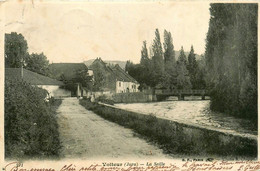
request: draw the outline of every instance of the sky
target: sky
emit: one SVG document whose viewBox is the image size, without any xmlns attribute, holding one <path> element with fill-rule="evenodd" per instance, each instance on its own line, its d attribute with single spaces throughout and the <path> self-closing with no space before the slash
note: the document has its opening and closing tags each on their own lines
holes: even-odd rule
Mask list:
<svg viewBox="0 0 260 171">
<path fill-rule="evenodd" d="M 9 1 L 5 3 L 5 33 L 15 32 L 21 33 L 27 41 L 29 49 L 29 53 L 39 53 L 43 52 L 47 57 L 50 63 L 65 62 L 71 62 L 76 63 L 100 57 L 104 60 L 118 60 L 123 61 L 130 60 L 137 64 L 140 60 L 142 44 L 145 39 L 149 48 L 155 36 L 155 29 L 158 28 L 160 32 L 162 44 L 163 44 L 163 35 L 164 29 L 171 32 L 173 39 L 174 49 L 179 51 L 182 45 L 185 51 L 189 51 L 192 44 L 196 54 L 203 54 L 205 50 L 205 42 L 210 15 L 208 2 L 153 1 L 145 2 L 89 2 L 33 1 L 18 0 L 20 1 Z"/>
</svg>

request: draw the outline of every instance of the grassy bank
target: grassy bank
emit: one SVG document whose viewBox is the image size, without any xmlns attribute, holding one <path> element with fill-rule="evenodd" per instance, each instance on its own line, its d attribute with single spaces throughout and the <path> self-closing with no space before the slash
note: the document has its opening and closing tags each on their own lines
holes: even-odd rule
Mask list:
<svg viewBox="0 0 260 171">
<path fill-rule="evenodd" d="M 80 104 L 84 106 L 86 109 L 91 110 L 105 119 L 119 124 L 125 127 L 130 128 L 147 139 L 159 145 L 166 153 L 171 154 L 180 154 L 180 156 L 207 156 L 205 157 L 213 156 L 219 158 L 227 158 L 236 159 L 236 157 L 243 158 L 255 158 L 257 155 L 257 143 L 251 142 L 251 140 L 243 139 L 242 145 L 236 143 L 241 141 L 238 137 L 227 137 L 228 144 L 223 143 L 220 138 L 227 138 L 217 132 L 207 130 L 195 129 L 179 123 L 173 123 L 173 121 L 162 119 L 157 118 L 152 115 L 143 115 L 119 109 L 116 109 L 103 106 L 96 103 L 92 103 L 87 100 L 81 100 Z"/>
<path fill-rule="evenodd" d="M 5 80 L 5 149 L 5 157 L 10 159 L 43 158 L 54 158 L 59 156 L 59 152 L 61 145 L 59 140 L 59 136 L 57 120 L 56 115 L 56 110 L 61 103 L 61 100 L 55 99 L 52 98 L 48 100 L 46 99 L 47 91 L 20 81 L 9 80 Z"/>
</svg>

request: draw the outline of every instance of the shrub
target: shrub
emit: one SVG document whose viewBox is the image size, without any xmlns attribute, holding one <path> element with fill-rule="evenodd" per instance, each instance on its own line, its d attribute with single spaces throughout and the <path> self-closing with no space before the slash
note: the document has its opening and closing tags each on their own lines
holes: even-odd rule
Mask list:
<svg viewBox="0 0 260 171">
<path fill-rule="evenodd" d="M 36 157 L 57 156 L 61 147 L 59 139 L 58 126 L 54 113 L 56 108 L 51 108 L 54 103 L 60 104 L 60 102 L 56 102 L 52 99 L 48 102 L 46 101 L 47 91 L 42 89 L 35 86 L 32 86 L 23 81 L 11 80 L 6 79 L 5 82 L 5 139 L 5 157 L 12 158 Z"/>
</svg>

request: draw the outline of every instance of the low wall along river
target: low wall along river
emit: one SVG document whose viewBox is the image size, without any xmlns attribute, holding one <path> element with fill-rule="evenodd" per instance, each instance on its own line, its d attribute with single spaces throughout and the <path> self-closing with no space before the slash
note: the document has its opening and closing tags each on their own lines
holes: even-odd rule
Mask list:
<svg viewBox="0 0 260 171">
<path fill-rule="evenodd" d="M 254 130 L 250 133 L 244 130 L 239 132 L 231 130 L 219 128 L 216 126 L 210 126 L 189 122 L 185 122 L 167 118 L 168 117 L 162 115 L 167 115 L 164 111 L 160 111 L 161 115 L 157 115 L 156 116 L 156 121 L 154 121 L 148 113 L 135 110 L 131 110 L 128 105 L 138 106 L 138 104 L 118 104 L 115 106 L 99 103 L 96 112 L 106 118 L 114 118 L 110 120 L 120 123 L 123 125 L 127 126 L 132 124 L 135 127 L 140 127 L 137 129 L 147 129 L 146 127 L 150 124 L 149 121 L 150 120 L 156 124 L 150 126 L 152 134 L 156 134 L 157 138 L 165 139 L 165 143 L 174 144 L 175 151 L 177 151 L 194 154 L 204 155 L 208 156 L 212 155 L 223 156 L 228 156 L 234 159 L 238 156 L 245 158 L 255 159 L 257 156 L 257 135 L 254 135 Z M 147 111 L 148 109 L 155 112 L 157 109 L 153 107 L 149 108 L 143 106 L 142 109 Z M 144 105 L 151 105 L 156 106 L 156 103 L 141 103 Z M 184 120 L 197 120 L 195 119 L 188 118 L 178 116 L 181 118 L 184 118 Z M 131 120 L 131 124 L 129 121 L 120 121 L 123 120 Z M 139 122 L 143 122 L 142 125 L 138 124 Z M 164 134 L 161 138 L 160 134 Z M 198 121 L 202 118 L 197 118 Z M 157 129 L 153 129 L 154 126 Z"/>
</svg>

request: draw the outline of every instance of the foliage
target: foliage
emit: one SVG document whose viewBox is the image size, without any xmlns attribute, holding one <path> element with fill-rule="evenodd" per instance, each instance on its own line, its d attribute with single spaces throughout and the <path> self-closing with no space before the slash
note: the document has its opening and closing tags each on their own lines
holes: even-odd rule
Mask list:
<svg viewBox="0 0 260 171">
<path fill-rule="evenodd" d="M 70 80 L 65 78 L 64 74 L 61 74 L 60 79 L 58 79 L 65 83 L 65 85 L 63 86 L 60 87 L 63 88 L 72 92 L 72 95 L 75 97 L 78 86 L 78 84 L 81 88 L 84 87 L 90 90 L 93 89 L 93 80 L 92 82 L 93 77 L 89 75 L 87 67 L 86 69 L 79 69 L 75 71 L 75 77 L 71 79 Z"/>
<path fill-rule="evenodd" d="M 94 76 L 94 81 L 93 90 L 102 90 L 103 86 L 104 88 L 105 82 L 105 72 L 104 74 L 105 70 L 104 72 L 101 68 L 97 67 L 95 67 L 94 72 L 95 78 Z"/>
<path fill-rule="evenodd" d="M 207 37 L 205 59 L 206 57 L 207 75 L 207 85 L 211 93 L 211 109 L 232 114 L 238 116 L 249 118 L 257 118 L 257 38 L 257 34 L 258 8 L 257 4 L 223 4 L 211 4 L 210 11 L 211 15 Z"/>
<path fill-rule="evenodd" d="M 202 55 L 201 59 L 197 61 L 197 69 L 195 77 L 196 78 L 195 82 L 192 83 L 193 88 L 196 89 L 206 89 L 206 79 L 205 81 L 206 73 L 206 68 L 205 59 L 203 55 Z"/>
<path fill-rule="evenodd" d="M 129 60 L 127 60 L 125 67 L 125 72 L 129 73 L 129 71 L 131 71 L 134 66 L 133 62 L 132 62 Z M 131 74 L 130 73 L 130 75 L 131 75 Z"/>
<path fill-rule="evenodd" d="M 159 82 L 159 78 L 163 75 L 164 71 L 164 67 L 163 52 L 162 46 L 160 38 L 160 34 L 158 29 L 156 29 L 155 33 L 155 37 L 153 41 L 152 48 L 153 54 L 152 59 L 152 63 L 153 71 L 151 72 L 153 81 L 155 84 L 156 86 Z"/>
<path fill-rule="evenodd" d="M 5 34 L 5 67 L 8 68 L 18 68 L 22 66 L 29 70 L 45 76 L 50 76 L 50 73 L 48 68 L 49 66 L 49 61 L 48 61 L 46 56 L 42 53 L 39 54 L 35 53 L 29 54 L 28 51 L 28 47 L 27 42 L 22 34 L 18 34 L 15 32 L 13 32 L 9 34 Z"/>
<path fill-rule="evenodd" d="M 200 63 L 197 62 L 195 55 L 193 46 L 191 46 L 191 48 L 190 52 L 188 56 L 188 63 L 187 67 L 189 74 L 191 84 L 193 89 L 205 89 L 205 87 L 206 87 L 204 78 L 205 76 L 205 64 L 203 56 L 202 55 L 202 59 L 200 59 Z"/>
<path fill-rule="evenodd" d="M 47 76 L 49 75 L 49 68 L 48 70 L 49 65 L 49 61 L 48 61 L 46 56 L 42 53 L 38 54 L 37 53 L 33 53 L 25 60 L 26 64 L 25 68 L 29 70 L 37 73 L 40 74 Z"/>
<path fill-rule="evenodd" d="M 178 58 L 178 63 L 183 63 L 187 68 L 187 58 L 184 52 L 183 45 L 181 48 L 180 54 Z"/>
<path fill-rule="evenodd" d="M 168 74 L 172 74 L 176 72 L 175 69 L 175 62 L 176 62 L 175 58 L 175 54 L 174 49 L 173 42 L 172 38 L 171 33 L 165 30 L 164 33 L 164 56 L 165 66 L 165 70 Z"/>
<path fill-rule="evenodd" d="M 24 38 L 22 34 L 18 34 L 15 32 L 13 32 L 9 34 L 5 34 L 5 67 L 14 68 L 18 68 L 25 65 L 25 61 L 29 54 L 28 53 L 28 47 L 27 42 Z"/>
<path fill-rule="evenodd" d="M 55 108 L 53 108 L 53 105 L 58 105 L 61 103 L 56 103 L 52 98 L 48 103 L 46 100 L 47 91 L 42 89 L 35 86 L 32 86 L 22 81 L 12 80 L 5 79 L 5 112 L 4 110 L 5 117 L 5 157 L 12 158 L 39 157 L 37 158 L 47 157 L 58 156 L 61 145 L 59 139 L 59 135 L 58 128 L 57 119 L 55 115 Z"/>
<path fill-rule="evenodd" d="M 127 73 L 137 80 L 137 82 L 141 84 L 141 88 L 140 86 L 141 90 L 145 85 L 146 84 L 150 85 L 151 84 L 151 80 L 148 79 L 150 79 L 149 76 L 149 68 L 145 68 L 147 67 L 141 64 L 134 64 L 130 61 L 127 61 L 126 67 L 126 71 L 129 72 Z"/>
<path fill-rule="evenodd" d="M 191 87 L 190 76 L 189 78 L 187 67 L 187 62 L 186 55 L 184 53 L 183 46 L 181 49 L 180 55 L 177 62 L 177 88 L 180 89 L 190 89 Z"/>
<path fill-rule="evenodd" d="M 197 89 L 205 89 L 205 63 L 200 61 L 200 64 L 197 64 L 193 47 L 189 56 L 189 64 L 182 46 L 177 63 L 176 61 L 172 35 L 171 36 L 171 32 L 164 30 L 164 37 L 163 50 L 162 48 L 159 31 L 157 28 L 155 31 L 155 37 L 153 41 L 152 47 L 151 47 L 148 55 L 147 45 L 146 41 L 143 41 L 143 45 L 141 51 L 141 57 L 140 64 L 134 64 L 129 61 L 127 61 L 125 69 L 128 73 L 140 83 L 140 90 L 147 89 L 148 87 L 155 88 L 174 89 L 178 88 L 183 89 L 188 89 L 192 88 Z M 189 66 L 191 68 L 187 70 Z"/>
<path fill-rule="evenodd" d="M 143 46 L 141 52 L 141 57 L 140 64 L 147 67 L 149 66 L 149 62 L 148 51 L 146 45 L 147 44 L 146 41 L 143 41 Z"/>
<path fill-rule="evenodd" d="M 74 71 L 76 72 L 75 76 L 76 74 L 76 77 L 72 79 L 73 83 L 80 83 L 81 85 L 82 86 L 90 89 L 92 84 L 92 76 L 89 76 L 88 70 L 87 68 L 85 69 Z"/>
</svg>

